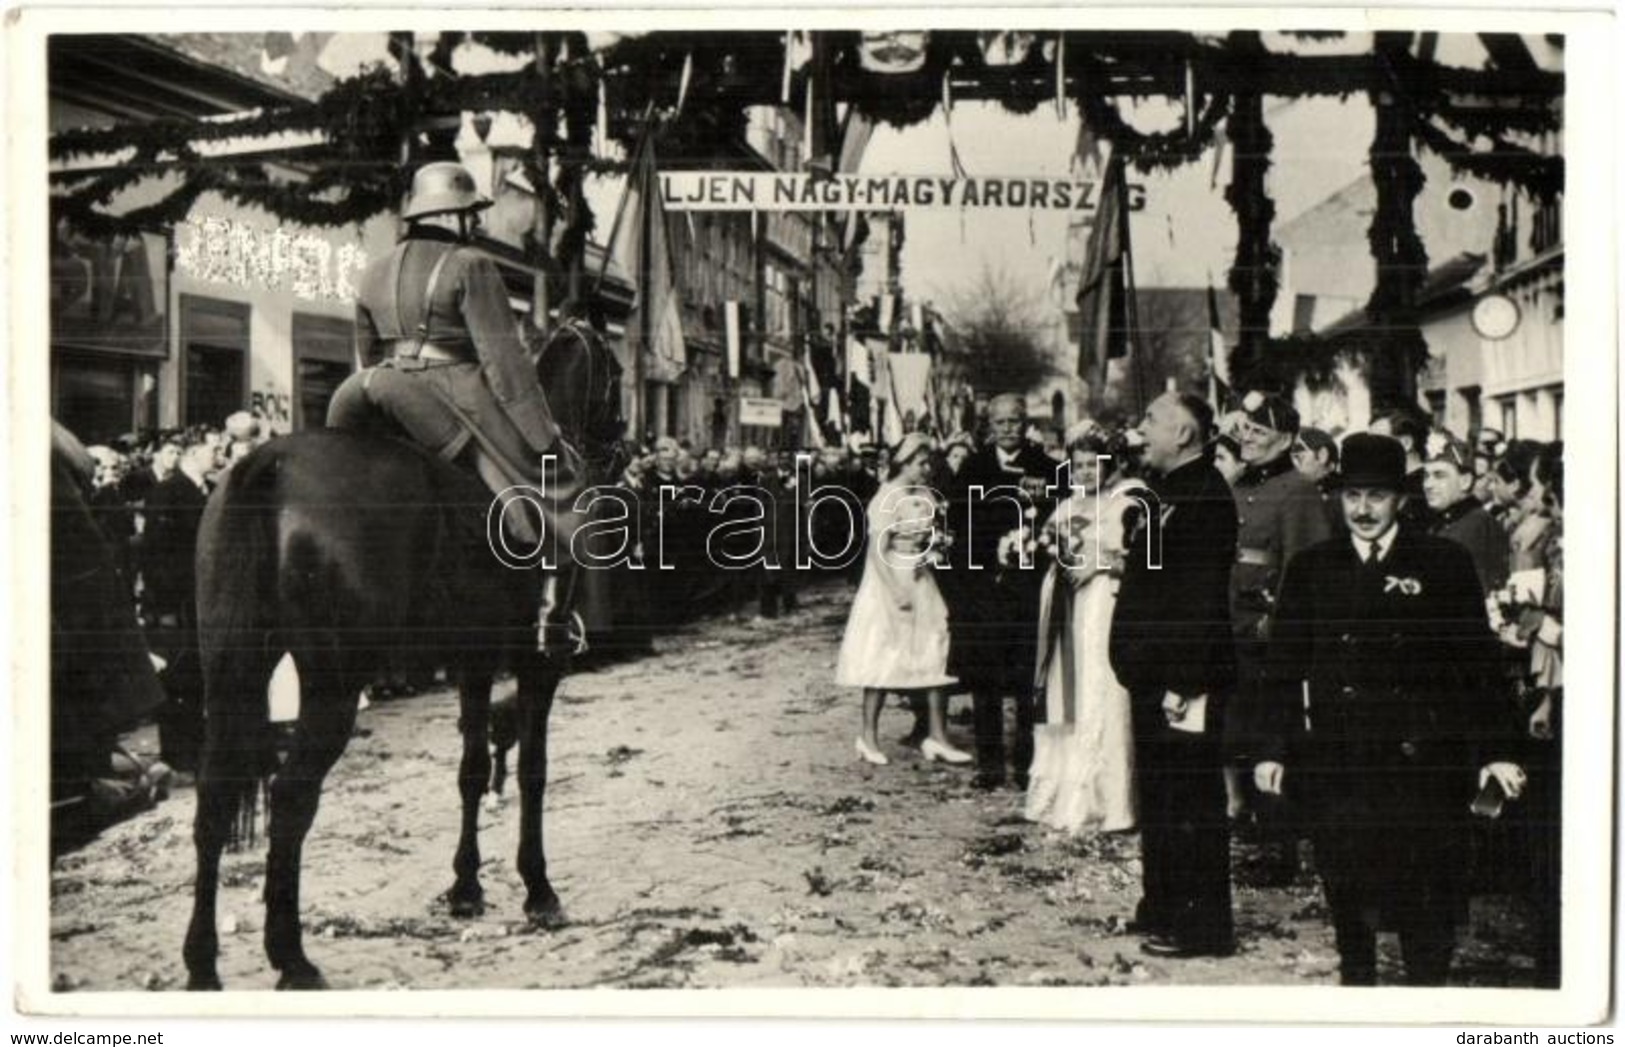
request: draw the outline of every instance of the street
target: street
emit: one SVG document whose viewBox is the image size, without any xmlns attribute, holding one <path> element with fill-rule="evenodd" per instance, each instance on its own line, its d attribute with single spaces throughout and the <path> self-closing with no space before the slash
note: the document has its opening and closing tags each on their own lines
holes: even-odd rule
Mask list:
<svg viewBox="0 0 1625 1047">
<path fill-rule="evenodd" d="M 487 799 L 482 838 L 487 911 L 480 919 L 454 921 L 435 899 L 449 884 L 458 822 L 456 698 L 449 690 L 373 704 L 331 777 L 305 851 L 302 903 L 307 952 L 336 989 L 1222 984 L 1335 985 L 1337 960 L 1318 887 L 1306 871 L 1290 889 L 1246 887 L 1250 849 L 1237 846 L 1237 955 L 1224 959 L 1152 960 L 1124 928 L 1140 892 L 1134 835 L 1065 838 L 1020 820 L 1021 794 L 974 792 L 969 771 L 928 764 L 896 743 L 911 719 L 892 705 L 881 720 L 891 766 L 871 768 L 853 755 L 860 696 L 830 683 L 850 591 L 832 580 L 803 591 L 801 609 L 777 621 L 710 619 L 656 639 L 656 654 L 567 678 L 552 712 L 546 834 L 549 871 L 569 918 L 562 930 L 531 931 L 521 913 L 523 890 L 513 869 L 518 805 L 511 776 L 506 797 Z M 179 990 L 186 980 L 179 953 L 191 901 L 193 792 L 188 787 L 54 862 L 51 880 L 51 973 L 57 990 Z M 228 989 L 269 989 L 276 981 L 261 948 L 264 832 L 258 850 L 227 854 L 222 867 L 220 972 Z M 1527 986 L 1531 976 L 1525 906 L 1505 897 L 1479 899 L 1456 959 L 1452 985 Z M 1397 943 L 1382 939 L 1382 978 L 1397 977 Z"/>
</svg>

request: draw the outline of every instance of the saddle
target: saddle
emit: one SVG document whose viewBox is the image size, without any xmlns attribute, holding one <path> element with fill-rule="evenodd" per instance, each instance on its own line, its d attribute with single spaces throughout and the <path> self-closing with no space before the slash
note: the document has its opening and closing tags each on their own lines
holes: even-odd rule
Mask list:
<svg viewBox="0 0 1625 1047">
<path fill-rule="evenodd" d="M 576 498 L 587 487 L 588 467 L 583 455 L 560 430 L 545 454 L 551 458 L 551 468 L 542 471 L 542 478 L 519 471 L 466 411 L 438 385 L 430 384 L 428 389 L 470 438 L 448 448 L 447 460 L 457 460 L 469 453 L 474 470 L 499 502 L 502 527 L 526 550 L 546 544 L 557 559 L 564 559 L 571 539 L 586 517 L 572 508 Z M 459 245 L 443 253 L 431 268 L 422 297 L 423 310 L 411 337 L 390 340 L 388 365 L 413 370 L 439 365 L 474 361 L 478 357 L 473 346 L 444 346 L 429 342 L 432 307 L 439 280 L 449 260 L 463 248 Z M 402 321 L 399 274 L 408 244 L 398 246 L 392 259 L 389 285 L 394 291 L 393 311 L 398 322 Z"/>
</svg>

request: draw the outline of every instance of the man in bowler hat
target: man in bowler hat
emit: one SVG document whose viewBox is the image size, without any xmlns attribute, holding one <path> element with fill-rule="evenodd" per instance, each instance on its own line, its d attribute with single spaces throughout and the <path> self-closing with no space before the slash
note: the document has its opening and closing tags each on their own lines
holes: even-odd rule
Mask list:
<svg viewBox="0 0 1625 1047">
<path fill-rule="evenodd" d="M 1460 546 L 1403 521 L 1406 451 L 1390 437 L 1358 433 L 1344 441 L 1341 502 L 1349 532 L 1306 549 L 1288 564 L 1271 633 L 1270 666 L 1277 711 L 1276 731 L 1253 773 L 1262 793 L 1291 795 L 1302 804 L 1332 917 L 1344 985 L 1376 984 L 1376 931 L 1398 930 L 1408 984 L 1442 985 L 1449 971 L 1455 925 L 1466 915 L 1466 831 L 1476 792 L 1490 785 L 1515 799 L 1525 786 L 1525 772 L 1507 757 L 1516 737 L 1499 694 L 1498 656 L 1472 559 Z"/>
</svg>

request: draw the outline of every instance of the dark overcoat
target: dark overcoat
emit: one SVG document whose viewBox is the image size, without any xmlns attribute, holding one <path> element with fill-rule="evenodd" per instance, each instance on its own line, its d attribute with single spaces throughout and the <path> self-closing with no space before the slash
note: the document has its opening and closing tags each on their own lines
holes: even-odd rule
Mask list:
<svg viewBox="0 0 1625 1047">
<path fill-rule="evenodd" d="M 1152 482 L 1156 515 L 1138 530 L 1130 542 L 1111 632 L 1110 655 L 1114 673 L 1138 701 L 1161 701 L 1162 691 L 1171 690 L 1183 696 L 1209 695 L 1206 734 L 1216 738 L 1225 701 L 1235 682 L 1235 657 L 1229 607 L 1230 572 L 1236 555 L 1237 515 L 1231 490 L 1211 463 L 1199 457 Z M 1152 557 L 1151 543 L 1160 532 L 1160 557 Z"/>
<path fill-rule="evenodd" d="M 1034 444 L 1023 444 L 1007 467 L 993 445 L 984 446 L 967 458 L 946 492 L 948 528 L 953 537 L 948 570 L 936 572 L 950 612 L 950 670 L 966 687 L 1009 694 L 1031 690 L 1040 592 L 1045 572 L 1038 556 L 1031 557 L 1028 567 L 999 565 L 998 550 L 1002 538 L 1023 522 L 1033 533 L 1055 506 L 1053 492 L 1036 498 L 1021 489 L 1023 480 L 1055 485 L 1059 463 Z"/>
<path fill-rule="evenodd" d="M 1470 556 L 1457 544 L 1402 524 L 1387 556 L 1375 566 L 1362 563 L 1350 537 L 1334 538 L 1304 551 L 1288 565 L 1271 634 L 1269 665 L 1277 717 L 1263 755 L 1284 764 L 1283 790 L 1302 801 L 1316 846 L 1317 867 L 1329 886 L 1351 887 L 1382 911 L 1417 906 L 1460 915 L 1464 911 L 1468 810 L 1477 789 L 1476 770 L 1489 760 L 1510 758 L 1514 742 L 1483 597 Z"/>
</svg>

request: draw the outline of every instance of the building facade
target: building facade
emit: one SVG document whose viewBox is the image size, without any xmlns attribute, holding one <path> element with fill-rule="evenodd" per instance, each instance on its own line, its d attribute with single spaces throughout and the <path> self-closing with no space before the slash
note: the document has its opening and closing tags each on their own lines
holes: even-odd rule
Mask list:
<svg viewBox="0 0 1625 1047">
<path fill-rule="evenodd" d="M 1418 297 L 1418 322 L 1429 354 L 1418 380 L 1418 409 L 1461 437 L 1489 427 L 1506 435 L 1546 441 L 1562 437 L 1563 369 L 1563 262 L 1561 197 L 1543 202 L 1520 190 L 1457 174 L 1442 160 L 1424 151 L 1419 157 L 1426 182 L 1414 205 L 1416 228 L 1428 252 L 1430 268 Z M 1272 317 L 1273 336 L 1320 339 L 1334 346 L 1340 338 L 1369 330 L 1363 307 L 1375 284 L 1375 270 L 1366 242 L 1376 189 L 1366 175 L 1282 227 L 1276 237 L 1283 254 L 1281 288 Z M 1300 376 L 1295 394 L 1306 422 L 1336 433 L 1364 429 L 1371 420 L 1371 400 L 1362 360 L 1344 354 L 1328 374 Z M 1561 136 L 1554 133 L 1529 144 L 1547 155 L 1561 154 Z M 1490 305 L 1493 313 L 1514 317 L 1504 329 L 1487 329 L 1481 321 Z"/>
<path fill-rule="evenodd" d="M 109 241 L 85 237 L 64 221 L 53 223 L 51 253 L 51 405 L 54 417 L 88 442 L 105 442 L 127 434 L 197 424 L 220 425 L 231 412 L 252 409 L 277 433 L 321 422 L 330 393 L 353 369 L 353 282 L 369 258 L 387 250 L 395 235 L 392 217 L 340 229 L 301 229 L 206 192 L 194 204 L 185 222 Z M 133 119 L 233 113 L 300 97 L 223 64 L 218 51 L 209 62 L 189 52 L 186 38 L 63 36 L 50 43 L 49 116 L 51 131 L 101 127 Z M 125 212 L 152 201 L 171 187 L 160 178 L 133 187 L 116 201 Z M 295 155 L 276 174 L 296 180 L 299 174 Z"/>
</svg>

